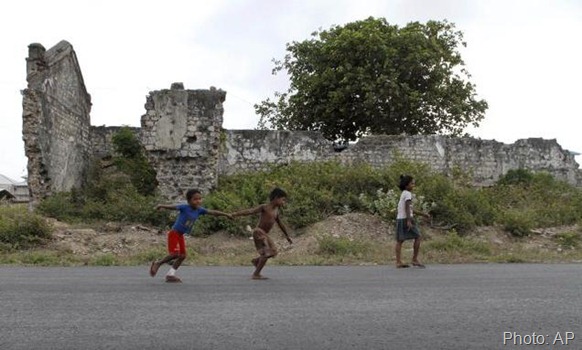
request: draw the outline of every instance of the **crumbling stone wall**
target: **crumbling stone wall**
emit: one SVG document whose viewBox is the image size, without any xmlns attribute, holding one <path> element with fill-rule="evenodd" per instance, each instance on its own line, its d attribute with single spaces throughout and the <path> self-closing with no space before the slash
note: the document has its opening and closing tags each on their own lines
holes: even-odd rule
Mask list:
<svg viewBox="0 0 582 350">
<path fill-rule="evenodd" d="M 556 140 L 524 139 L 509 145 L 495 141 L 434 135 L 422 136 L 375 136 L 362 138 L 359 142 L 340 152 L 317 132 L 297 131 L 223 130 L 222 125 L 226 92 L 212 88 L 208 90 L 185 90 L 182 83 L 173 83 L 170 89 L 150 92 L 146 99 L 146 112 L 141 118 L 141 128 L 132 128 L 140 140 L 152 165 L 157 173 L 160 194 L 169 200 L 183 200 L 184 192 L 191 187 L 207 192 L 217 185 L 217 175 L 264 169 L 271 164 L 285 164 L 292 161 L 305 162 L 336 160 L 345 164 L 367 163 L 377 167 L 389 165 L 398 157 L 425 163 L 440 172 L 449 173 L 456 167 L 473 173 L 476 185 L 491 185 L 510 169 L 526 168 L 535 171 L 546 171 L 558 178 L 582 187 L 582 173 L 572 154 L 560 147 Z M 90 126 L 91 97 L 87 92 L 75 53 L 69 43 L 63 41 L 47 51 L 39 44 L 30 44 L 27 62 L 27 75 L 28 87 L 23 92 L 23 136 L 28 163 L 28 181 L 33 205 L 47 195 L 81 186 L 93 159 L 107 157 L 113 153 L 111 138 L 121 127 Z"/>
<path fill-rule="evenodd" d="M 27 60 L 27 87 L 23 92 L 23 138 L 25 145 L 25 153 L 28 158 L 28 183 L 31 195 L 31 205 L 35 205 L 42 198 L 54 192 L 67 191 L 74 187 L 82 186 L 92 152 L 89 133 L 90 121 L 91 98 L 86 90 L 77 58 L 72 46 L 67 41 L 62 41 L 47 51 L 41 44 L 30 44 Z"/>
<path fill-rule="evenodd" d="M 223 118 L 223 104 L 227 92 L 213 88 L 209 90 L 185 90 L 182 83 L 173 83 L 170 89 L 150 92 L 145 105 L 146 113 L 141 118 L 141 141 L 148 155 L 148 159 L 156 171 L 160 191 L 166 198 L 174 200 L 183 200 L 185 191 L 190 188 L 198 188 L 206 193 L 216 186 L 218 174 L 219 149 Z"/>
<path fill-rule="evenodd" d="M 562 149 L 555 139 L 549 140 L 534 138 L 519 140 L 512 144 L 506 144 L 491 140 L 482 140 L 468 137 L 460 138 L 438 135 L 418 135 L 414 136 L 388 135 L 365 137 L 342 152 L 335 152 L 332 142 L 326 141 L 319 133 L 243 130 L 227 132 L 226 145 L 220 159 L 220 174 L 232 174 L 237 172 L 263 169 L 269 164 L 279 164 L 293 161 L 306 162 L 322 160 L 336 160 L 344 164 L 368 163 L 375 167 L 389 166 L 398 157 L 427 164 L 438 172 L 449 174 L 456 168 L 473 173 L 475 185 L 484 186 L 491 185 L 509 170 L 523 168 L 535 171 L 547 171 L 557 178 L 582 187 L 582 173 L 572 154 Z"/>
<path fill-rule="evenodd" d="M 256 130 L 225 130 L 220 149 L 219 174 L 232 174 L 243 171 L 263 170 L 267 164 L 286 164 L 293 160 L 302 161 L 327 161 L 335 155 L 331 151 L 331 144 L 319 132 L 303 131 L 278 131 Z"/>
<path fill-rule="evenodd" d="M 492 185 L 509 170 L 522 168 L 534 171 L 547 171 L 557 178 L 578 186 L 582 186 L 582 173 L 572 154 L 561 147 L 554 138 L 550 140 L 537 138 L 523 139 L 511 144 L 506 144 L 492 140 L 484 140 L 467 137 L 461 138 L 437 135 L 395 136 L 376 136 L 364 138 L 340 155 L 340 161 L 349 164 L 364 162 L 377 166 L 385 166 L 393 162 L 395 156 L 427 164 L 437 171 L 442 173 L 449 174 L 456 168 L 472 173 L 474 178 L 475 185 L 482 186 Z"/>
<path fill-rule="evenodd" d="M 119 132 L 123 128 L 128 128 L 135 134 L 137 139 L 141 139 L 140 138 L 141 129 L 137 127 L 119 126 L 90 126 L 90 137 L 91 143 L 92 155 L 98 159 L 102 159 L 111 156 L 114 152 L 112 139 L 115 134 Z"/>
</svg>

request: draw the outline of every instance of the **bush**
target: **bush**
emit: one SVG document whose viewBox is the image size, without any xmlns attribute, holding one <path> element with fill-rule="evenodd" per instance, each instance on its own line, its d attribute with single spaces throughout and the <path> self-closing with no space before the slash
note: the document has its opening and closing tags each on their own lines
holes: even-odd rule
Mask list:
<svg viewBox="0 0 582 350">
<path fill-rule="evenodd" d="M 411 174 L 416 180 L 414 209 L 431 213 L 435 225 L 455 228 L 460 235 L 468 234 L 475 226 L 500 224 L 515 236 L 526 236 L 532 228 L 574 224 L 582 221 L 582 191 L 543 173 L 533 173 L 523 170 L 510 172 L 491 188 L 477 188 L 472 186 L 471 176 L 457 168 L 448 176 L 436 173 L 423 164 L 406 161 L 395 156 L 395 160 L 389 167 L 373 168 L 367 164 L 343 165 L 337 162 L 301 163 L 292 162 L 286 165 L 274 165 L 266 170 L 219 177 L 217 189 L 204 195 L 204 206 L 210 209 L 231 212 L 252 208 L 267 202 L 270 191 L 275 187 L 282 187 L 288 194 L 288 205 L 280 210 L 283 221 L 292 229 L 298 229 L 322 220 L 332 215 L 339 215 L 349 212 L 367 212 L 382 216 L 386 220 L 394 220 L 400 192 L 397 186 L 400 174 Z M 57 194 L 43 201 L 38 209 L 40 213 L 66 221 L 86 221 L 103 220 L 146 223 L 166 227 L 172 223 L 173 213 L 166 211 L 154 211 L 153 206 L 163 200 L 155 196 L 145 195 L 137 188 L 129 175 L 94 166 L 88 186 L 84 190 Z M 222 230 L 239 235 L 247 235 L 245 226 L 255 226 L 258 217 L 249 216 L 238 218 L 234 221 L 219 217 L 204 216 L 195 226 L 195 234 L 207 235 Z M 125 153 L 130 154 L 137 150 L 131 149 Z"/>
<path fill-rule="evenodd" d="M 83 205 L 72 192 L 60 192 L 42 200 L 36 209 L 38 213 L 58 220 L 70 222 L 78 221 L 82 217 Z"/>
<path fill-rule="evenodd" d="M 110 182 L 110 187 L 103 195 L 104 198 L 94 198 L 87 196 L 82 196 L 80 199 L 71 192 L 59 193 L 45 199 L 41 202 L 37 208 L 37 213 L 60 220 L 68 222 L 90 222 L 101 221 L 136 222 L 166 227 L 171 221 L 169 212 L 157 211 L 153 207 L 161 201 L 158 197 L 140 195 L 134 187 L 130 186 L 116 186 Z M 107 182 L 103 182 L 105 187 Z"/>
<path fill-rule="evenodd" d="M 141 145 L 134 133 L 127 127 L 122 127 L 112 138 L 112 142 L 116 153 L 121 156 L 114 156 L 114 163 L 121 171 L 129 176 L 133 185 L 140 194 L 147 196 L 154 194 L 158 184 L 155 171 L 148 161 L 144 153 Z"/>
<path fill-rule="evenodd" d="M 531 219 L 529 213 L 516 210 L 510 210 L 503 215 L 503 221 L 504 229 L 516 237 L 524 237 L 529 235 L 533 227 L 533 223 Z"/>
<path fill-rule="evenodd" d="M 491 251 L 489 247 L 486 243 L 473 241 L 468 237 L 462 237 L 454 230 L 450 230 L 443 240 L 432 240 L 426 243 L 425 244 L 427 250 L 434 250 L 444 252 L 457 252 L 471 254 L 490 255 Z"/>
<path fill-rule="evenodd" d="M 535 227 L 545 227 L 575 224 L 582 219 L 582 191 L 578 188 L 561 181 L 555 179 L 547 173 L 535 173 L 521 169 L 508 172 L 494 187 L 489 190 L 490 201 L 496 205 L 500 213 L 497 219 L 503 225 L 513 234 L 519 236 L 527 235 L 530 230 Z"/>
<path fill-rule="evenodd" d="M 469 175 L 462 175 L 458 169 L 454 178 L 449 178 L 441 174 L 434 174 L 424 183 L 422 188 L 425 198 L 425 202 L 431 203 L 430 212 L 433 216 L 435 221 L 444 226 L 454 227 L 461 234 L 465 234 L 478 225 L 488 225 L 494 223 L 496 214 L 494 208 L 491 204 L 487 195 L 481 189 L 470 186 L 465 177 Z"/>
<path fill-rule="evenodd" d="M 326 235 L 322 235 L 317 238 L 319 246 L 316 254 L 324 255 L 349 256 L 361 257 L 367 255 L 371 251 L 371 247 L 369 243 L 359 241 L 343 237 L 334 237 Z"/>
<path fill-rule="evenodd" d="M 42 217 L 28 212 L 25 206 L 7 207 L 0 206 L 0 248 L 4 250 L 24 249 L 36 246 L 44 243 L 51 238 L 52 227 Z"/>
<path fill-rule="evenodd" d="M 563 233 L 557 234 L 555 238 L 559 243 L 562 248 L 573 249 L 578 247 L 580 243 L 581 239 L 580 233 L 576 232 L 565 232 Z"/>
</svg>

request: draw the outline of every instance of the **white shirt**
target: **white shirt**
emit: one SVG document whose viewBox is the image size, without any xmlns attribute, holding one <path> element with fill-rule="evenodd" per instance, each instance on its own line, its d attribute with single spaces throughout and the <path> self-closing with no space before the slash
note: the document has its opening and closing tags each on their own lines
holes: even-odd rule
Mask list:
<svg viewBox="0 0 582 350">
<path fill-rule="evenodd" d="M 410 205 L 411 213 L 411 217 L 413 216 L 412 205 L 412 194 L 409 190 L 405 190 L 403 191 L 402 191 L 398 205 L 397 219 L 405 219 L 407 218 L 406 207 L 406 201 L 409 200 L 411 201 Z"/>
</svg>

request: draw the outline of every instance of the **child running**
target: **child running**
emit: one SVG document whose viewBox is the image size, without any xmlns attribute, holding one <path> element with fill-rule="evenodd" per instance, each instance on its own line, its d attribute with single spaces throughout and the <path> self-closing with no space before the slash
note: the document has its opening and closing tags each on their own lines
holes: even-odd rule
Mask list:
<svg viewBox="0 0 582 350">
<path fill-rule="evenodd" d="M 402 192 L 398 205 L 396 225 L 396 243 L 395 247 L 396 261 L 396 268 L 406 268 L 410 265 L 402 263 L 401 256 L 402 243 L 406 240 L 414 239 L 412 265 L 421 268 L 426 267 L 418 261 L 418 256 L 421 242 L 419 229 L 413 217 L 412 192 L 415 186 L 415 180 L 410 175 L 401 175 L 399 187 Z M 420 214 L 427 217 L 431 217 L 427 214 L 416 211 Z"/>
<path fill-rule="evenodd" d="M 260 205 L 257 207 L 232 213 L 233 217 L 250 215 L 255 214 L 260 214 L 258 224 L 252 233 L 255 246 L 259 255 L 257 258 L 252 259 L 252 264 L 256 267 L 251 279 L 260 280 L 268 279 L 261 275 L 261 271 L 267 262 L 269 258 L 275 257 L 278 253 L 275 245 L 269 234 L 270 230 L 276 222 L 284 234 L 288 242 L 291 244 L 293 243 L 288 234 L 287 229 L 280 220 L 279 209 L 286 204 L 287 195 L 281 188 L 274 188 L 269 197 L 270 203 Z"/>
<path fill-rule="evenodd" d="M 202 200 L 202 196 L 200 191 L 196 189 L 189 189 L 186 194 L 187 204 L 175 205 L 158 205 L 154 208 L 157 210 L 163 209 L 178 210 L 179 214 L 172 228 L 167 234 L 168 255 L 162 259 L 151 263 L 150 270 L 150 276 L 154 277 L 161 265 L 173 261 L 172 266 L 166 275 L 166 282 L 173 283 L 178 283 L 182 280 L 175 275 L 176 271 L 180 266 L 186 257 L 186 250 L 184 234 L 189 234 L 192 229 L 194 223 L 201 215 L 225 216 L 233 220 L 232 215 L 219 211 L 206 209 L 201 206 Z"/>
</svg>

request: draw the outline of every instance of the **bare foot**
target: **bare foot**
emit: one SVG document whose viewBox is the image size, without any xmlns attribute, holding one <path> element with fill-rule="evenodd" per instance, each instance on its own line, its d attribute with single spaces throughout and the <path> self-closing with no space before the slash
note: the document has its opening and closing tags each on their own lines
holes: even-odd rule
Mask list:
<svg viewBox="0 0 582 350">
<path fill-rule="evenodd" d="M 150 270 L 150 276 L 153 277 L 156 275 L 159 268 L 159 264 L 156 263 L 156 261 L 154 261 L 151 263 Z"/>
<path fill-rule="evenodd" d="M 166 276 L 166 282 L 171 283 L 180 283 L 182 282 L 181 279 L 175 276 Z"/>
<path fill-rule="evenodd" d="M 265 277 L 261 275 L 252 275 L 251 279 L 252 278 L 254 280 L 267 280 L 268 278 L 269 277 Z"/>
</svg>

